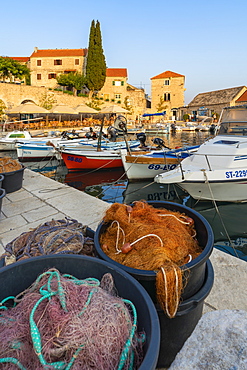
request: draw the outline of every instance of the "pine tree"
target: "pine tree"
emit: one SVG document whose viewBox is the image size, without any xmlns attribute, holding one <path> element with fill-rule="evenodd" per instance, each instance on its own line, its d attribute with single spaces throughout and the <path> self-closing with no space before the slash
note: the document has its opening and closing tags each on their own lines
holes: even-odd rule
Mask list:
<svg viewBox="0 0 247 370">
<path fill-rule="evenodd" d="M 106 63 L 102 45 L 102 39 L 101 35 L 100 24 L 98 20 L 96 25 L 94 19 L 91 24 L 89 39 L 88 53 L 86 70 L 86 74 L 87 86 L 91 92 L 95 92 L 101 89 L 105 83 L 106 73 Z"/>
</svg>

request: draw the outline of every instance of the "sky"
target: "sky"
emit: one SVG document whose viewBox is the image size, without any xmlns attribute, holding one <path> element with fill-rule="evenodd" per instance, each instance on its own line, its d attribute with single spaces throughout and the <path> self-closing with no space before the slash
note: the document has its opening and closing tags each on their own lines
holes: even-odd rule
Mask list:
<svg viewBox="0 0 247 370">
<path fill-rule="evenodd" d="M 0 56 L 30 56 L 36 46 L 40 49 L 58 49 L 88 48 L 90 27 L 92 20 L 99 21 L 101 30 L 103 50 L 108 68 L 128 68 L 128 82 L 137 87 L 143 87 L 147 94 L 151 94 L 151 78 L 168 70 L 181 74 L 185 76 L 185 101 L 186 105 L 199 93 L 247 85 L 247 48 L 246 43 L 247 27 L 246 23 L 247 1 L 235 3 L 231 0 L 148 0 L 127 0 L 121 1 L 103 0 L 45 0 L 39 1 L 21 0 L 12 0 L 1 16 L 0 29 Z"/>
</svg>

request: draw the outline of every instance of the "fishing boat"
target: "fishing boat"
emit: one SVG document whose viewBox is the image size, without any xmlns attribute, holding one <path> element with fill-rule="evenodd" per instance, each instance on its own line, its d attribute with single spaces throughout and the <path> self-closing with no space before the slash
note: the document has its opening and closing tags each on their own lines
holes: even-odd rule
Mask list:
<svg viewBox="0 0 247 370">
<path fill-rule="evenodd" d="M 105 149 L 116 150 L 130 148 L 136 148 L 140 146 L 140 141 L 138 140 L 130 140 L 126 142 L 125 140 L 121 141 L 113 142 L 107 139 L 102 140 L 99 144 L 99 140 L 86 141 L 85 139 L 80 141 L 76 142 L 71 141 L 66 143 L 62 142 L 58 142 L 57 146 L 59 150 L 94 150 L 100 147 L 101 149 Z"/>
<path fill-rule="evenodd" d="M 90 150 L 86 151 L 80 150 L 64 150 L 63 148 L 60 152 L 65 165 L 69 171 L 78 171 L 92 169 L 99 169 L 120 168 L 123 166 L 122 161 L 119 150 L 103 150 L 99 151 L 95 150 L 90 151 Z"/>
<path fill-rule="evenodd" d="M 125 150 L 121 150 L 121 156 L 124 169 L 126 173 L 127 178 L 131 181 L 141 180 L 146 179 L 153 179 L 156 175 L 161 173 L 165 171 L 170 171 L 176 168 L 180 163 L 183 159 L 190 155 L 197 150 L 199 146 L 192 146 L 171 150 L 154 150 L 146 152 L 139 152 L 135 151 L 130 153 Z"/>
<path fill-rule="evenodd" d="M 154 177 L 156 182 L 166 184 L 175 183 L 184 189 L 195 199 L 232 202 L 240 202 L 247 201 L 247 105 L 240 105 L 242 106 L 228 107 L 223 109 L 219 120 L 218 133 L 216 131 L 216 136 L 203 143 L 194 154 L 184 159 L 179 167 L 171 171 L 162 173 Z"/>
<path fill-rule="evenodd" d="M 16 142 L 19 141 L 32 140 L 32 137 L 29 131 L 19 131 L 15 130 L 17 131 L 12 131 L 7 133 L 5 137 L 0 138 L 0 151 L 9 151 L 17 149 L 15 147 Z"/>
<path fill-rule="evenodd" d="M 37 161 L 46 160 L 52 158 L 56 156 L 56 149 L 55 145 L 51 141 L 47 141 L 46 143 L 41 142 L 29 143 L 16 143 L 17 156 L 18 160 L 22 162 L 31 161 Z"/>
</svg>

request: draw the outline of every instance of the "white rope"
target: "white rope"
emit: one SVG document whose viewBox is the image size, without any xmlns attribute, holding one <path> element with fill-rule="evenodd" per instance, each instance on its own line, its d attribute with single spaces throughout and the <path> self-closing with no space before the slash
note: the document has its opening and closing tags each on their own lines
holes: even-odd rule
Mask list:
<svg viewBox="0 0 247 370">
<path fill-rule="evenodd" d="M 110 227 L 112 227 L 114 223 L 117 223 L 117 236 L 116 243 L 115 247 L 117 252 L 114 254 L 118 254 L 122 252 L 119 248 L 118 250 L 119 233 L 121 231 L 122 231 L 123 237 L 123 246 L 125 242 L 125 235 L 124 231 L 120 226 L 119 222 L 116 220 L 115 220 L 111 223 Z"/>
<path fill-rule="evenodd" d="M 183 224 L 189 225 L 191 223 L 189 222 L 185 222 L 179 219 L 179 218 L 172 214 L 159 214 L 159 216 L 163 217 L 167 216 L 176 218 L 177 220 Z M 180 216 L 183 217 L 185 216 Z"/>
<path fill-rule="evenodd" d="M 229 241 L 231 246 L 233 249 L 237 257 L 239 258 L 239 256 L 233 244 L 227 231 L 224 223 L 220 213 L 218 207 L 214 198 L 213 192 L 208 179 L 206 172 L 206 170 L 202 170 L 204 174 L 205 179 L 205 183 L 209 184 L 208 185 L 212 200 L 217 213 L 218 213 L 220 220 L 224 230 Z"/>
<path fill-rule="evenodd" d="M 167 284 L 166 273 L 163 267 L 161 267 L 161 270 L 164 278 L 165 288 L 165 307 L 167 315 L 169 318 L 173 318 L 176 314 L 178 307 L 179 302 L 178 287 L 178 275 L 176 270 L 174 266 L 173 268 L 175 273 L 176 283 L 176 301 L 175 308 L 173 313 L 170 313 L 168 307 L 168 297 Z"/>
</svg>

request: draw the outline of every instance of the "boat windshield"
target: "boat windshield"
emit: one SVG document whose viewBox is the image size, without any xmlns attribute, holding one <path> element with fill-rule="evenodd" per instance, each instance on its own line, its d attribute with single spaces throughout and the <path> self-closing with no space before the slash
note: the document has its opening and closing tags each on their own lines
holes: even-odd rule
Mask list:
<svg viewBox="0 0 247 370">
<path fill-rule="evenodd" d="M 219 134 L 240 135 L 247 135 L 247 105 L 242 105 L 244 106 L 240 106 L 224 108 L 223 110 L 221 119 L 220 126 Z"/>
</svg>

